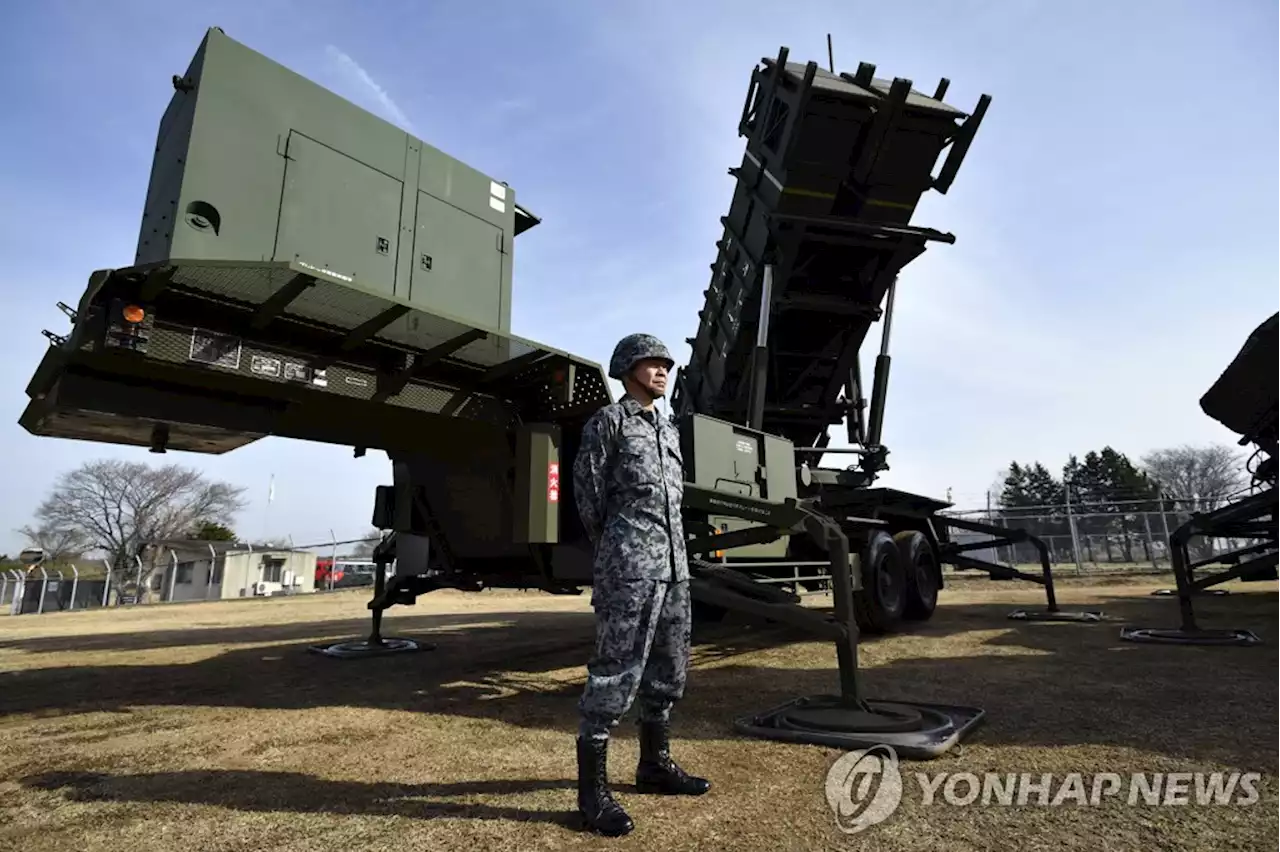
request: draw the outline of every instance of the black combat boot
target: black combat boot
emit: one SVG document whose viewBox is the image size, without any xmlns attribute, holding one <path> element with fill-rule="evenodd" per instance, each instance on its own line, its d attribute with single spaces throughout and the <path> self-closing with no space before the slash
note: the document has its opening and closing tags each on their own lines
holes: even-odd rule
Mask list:
<svg viewBox="0 0 1280 852">
<path fill-rule="evenodd" d="M 636 786 L 640 793 L 658 793 L 670 795 L 702 795 L 710 789 L 710 783 L 705 779 L 689 775 L 673 761 L 670 755 L 667 723 L 642 721 L 640 725 L 640 759 L 637 767 Z"/>
<path fill-rule="evenodd" d="M 613 798 L 608 786 L 607 767 L 608 740 L 580 736 L 577 740 L 578 784 L 578 805 L 588 827 L 606 836 L 622 836 L 632 831 L 634 823 L 626 812 Z"/>
</svg>

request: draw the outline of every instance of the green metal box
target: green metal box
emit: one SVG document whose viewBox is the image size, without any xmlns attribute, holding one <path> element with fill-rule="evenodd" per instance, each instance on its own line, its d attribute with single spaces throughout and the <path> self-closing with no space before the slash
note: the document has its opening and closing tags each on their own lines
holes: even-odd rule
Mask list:
<svg viewBox="0 0 1280 852">
<path fill-rule="evenodd" d="M 513 518 L 513 540 L 517 543 L 542 544 L 554 544 L 559 542 L 560 470 L 560 428 L 547 424 L 531 424 L 519 428 L 516 433 L 516 449 Z"/>
<path fill-rule="evenodd" d="M 693 413 L 679 420 L 686 480 L 702 487 L 778 503 L 797 497 L 795 453 L 792 443 L 783 438 L 757 431 L 735 423 Z M 788 540 L 783 538 L 775 542 L 732 549 L 733 557 L 781 558 L 787 555 Z M 722 534 L 757 525 L 734 517 L 709 515 L 707 521 Z"/>
<path fill-rule="evenodd" d="M 488 329 L 509 331 L 514 237 L 538 221 L 516 205 L 514 190 L 213 29 L 209 29 L 184 77 L 173 79 L 175 92 L 161 121 L 134 263 L 178 261 L 288 261 L 379 293 L 405 299 L 418 308 Z"/>
</svg>

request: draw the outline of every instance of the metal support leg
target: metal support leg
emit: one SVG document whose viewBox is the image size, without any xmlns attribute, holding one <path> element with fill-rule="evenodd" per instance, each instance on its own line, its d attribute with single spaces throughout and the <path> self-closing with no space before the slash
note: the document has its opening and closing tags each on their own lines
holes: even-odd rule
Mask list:
<svg viewBox="0 0 1280 852">
<path fill-rule="evenodd" d="M 850 558 L 849 540 L 838 524 L 828 519 L 810 515 L 806 523 L 809 534 L 828 552 L 838 631 L 837 648 L 840 693 L 801 697 L 760 713 L 736 719 L 735 729 L 747 735 L 788 742 L 823 745 L 843 749 L 862 749 L 877 745 L 891 746 L 901 758 L 923 760 L 932 759 L 948 751 L 984 721 L 985 713 L 981 708 L 908 702 L 892 702 L 863 699 L 858 682 L 858 630 L 853 611 L 853 593 L 860 584 L 860 563 Z"/>
<path fill-rule="evenodd" d="M 1042 580 L 1046 596 L 1046 608 L 1042 610 L 1018 609 L 1008 615 L 1011 620 L 1096 623 L 1102 621 L 1103 613 L 1099 610 L 1064 611 L 1058 608 L 1048 548 L 1045 542 L 1038 537 L 1027 535 L 1026 540 L 1034 546 L 1039 554 L 1042 570 Z"/>
<path fill-rule="evenodd" d="M 381 634 L 381 623 L 384 610 L 380 607 L 372 607 L 371 630 L 367 643 L 371 646 L 383 646 L 384 644 Z M 381 599 L 385 592 L 385 576 L 387 565 L 375 561 L 374 592 L 374 601 Z"/>
<path fill-rule="evenodd" d="M 837 622 L 842 626 L 841 636 L 837 641 L 837 659 L 841 690 L 841 705 L 853 709 L 865 709 L 861 702 L 857 681 L 859 632 L 853 609 L 853 586 L 849 565 L 849 548 L 848 539 L 838 527 L 831 525 L 826 529 L 826 544 L 830 559 L 830 574 Z"/>
<path fill-rule="evenodd" d="M 1277 490 L 1273 487 L 1265 491 L 1242 499 L 1212 512 L 1195 516 L 1176 529 L 1169 537 L 1169 549 L 1178 595 L 1181 626 L 1177 628 L 1147 628 L 1125 627 L 1121 629 L 1121 639 L 1138 643 L 1256 647 L 1262 641 L 1254 632 L 1241 629 L 1206 629 L 1198 627 L 1192 603 L 1193 595 L 1204 591 L 1204 585 L 1193 580 L 1189 544 L 1195 536 L 1215 536 L 1230 531 L 1231 527 L 1259 519 L 1275 517 L 1277 505 Z M 1245 549 L 1251 551 L 1270 550 L 1273 560 L 1276 547 L 1274 527 L 1268 526 L 1270 534 L 1263 544 Z M 1215 578 L 1206 578 L 1206 583 L 1227 579 L 1241 570 L 1237 565 L 1237 570 Z"/>
<path fill-rule="evenodd" d="M 1008 614 L 1010 620 L 1091 623 L 1101 622 L 1103 615 L 1102 610 L 1064 611 L 1058 607 L 1048 546 L 1042 539 L 1017 528 L 1003 528 L 979 522 L 950 517 L 936 516 L 935 521 L 951 527 L 992 536 L 989 542 L 950 543 L 942 549 L 941 561 L 962 568 L 970 568 L 987 571 L 993 579 L 1019 579 L 1039 584 L 1045 588 L 1046 606 L 1043 610 L 1019 609 Z M 1015 568 L 964 556 L 965 551 L 990 548 L 1006 542 L 1012 544 L 1027 542 L 1036 548 L 1042 569 L 1040 576 L 1019 571 Z"/>
<path fill-rule="evenodd" d="M 430 650 L 434 649 L 436 645 L 413 639 L 398 637 L 384 637 L 381 630 L 383 613 L 389 604 L 386 592 L 386 575 L 388 568 L 396 558 L 396 534 L 392 533 L 376 547 L 373 556 L 375 567 L 373 597 L 368 606 L 371 611 L 371 631 L 364 641 L 343 642 L 325 646 L 310 646 L 309 651 L 326 656 L 344 659 L 363 658 Z"/>
</svg>

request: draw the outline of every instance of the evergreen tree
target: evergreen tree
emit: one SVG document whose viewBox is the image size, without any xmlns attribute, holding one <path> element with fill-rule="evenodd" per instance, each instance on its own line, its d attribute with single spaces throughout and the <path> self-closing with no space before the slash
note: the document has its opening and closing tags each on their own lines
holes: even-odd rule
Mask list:
<svg viewBox="0 0 1280 852">
<path fill-rule="evenodd" d="M 1027 471 L 1018 462 L 1014 461 L 1010 465 L 999 500 L 999 507 L 1007 511 L 1034 505 L 1030 502 L 1027 488 Z"/>
<path fill-rule="evenodd" d="M 1114 502 L 1122 504 L 1140 500 L 1139 506 L 1129 505 L 1120 507 L 1128 512 L 1139 511 L 1149 511 L 1156 507 L 1152 505 L 1158 498 L 1158 488 L 1145 471 L 1140 470 L 1123 454 L 1108 446 L 1100 453 L 1100 459 L 1111 498 Z"/>
<path fill-rule="evenodd" d="M 1025 470 L 1025 491 L 1032 505 L 1043 507 L 1051 507 L 1055 510 L 1059 509 L 1064 502 L 1065 497 L 1062 483 L 1056 479 L 1042 463 L 1037 462 L 1030 468 Z"/>
<path fill-rule="evenodd" d="M 1109 445 L 1098 451 L 1089 451 L 1082 458 L 1072 454 L 1062 469 L 1062 480 L 1055 478 L 1048 468 L 1038 461 L 1030 464 L 1011 463 L 1005 476 L 999 502 L 1004 517 L 1037 536 L 1069 536 L 1072 529 L 1065 510 L 1069 502 L 1084 556 L 1093 562 L 1098 547 L 1104 549 L 1107 559 L 1115 558 L 1117 545 L 1125 561 L 1134 561 L 1134 534 L 1144 530 L 1148 520 L 1141 513 L 1160 511 L 1163 502 L 1157 482 L 1124 454 Z M 1141 534 L 1140 539 L 1145 545 L 1146 537 Z"/>
<path fill-rule="evenodd" d="M 1072 455 L 1064 469 L 1064 479 L 1069 483 L 1073 512 L 1085 516 L 1078 521 L 1078 529 L 1084 536 L 1101 536 L 1109 559 L 1112 553 L 1112 537 L 1119 534 L 1125 561 L 1133 561 L 1132 534 L 1135 523 L 1142 524 L 1138 513 L 1159 510 L 1158 491 L 1154 483 L 1130 461 L 1126 455 L 1107 445 L 1100 451 L 1089 451 L 1082 463 Z M 1089 558 L 1093 560 L 1092 541 L 1086 538 Z"/>
<path fill-rule="evenodd" d="M 206 521 L 198 524 L 191 537 L 196 540 L 233 542 L 237 540 L 236 535 L 228 526 L 214 522 Z"/>
</svg>

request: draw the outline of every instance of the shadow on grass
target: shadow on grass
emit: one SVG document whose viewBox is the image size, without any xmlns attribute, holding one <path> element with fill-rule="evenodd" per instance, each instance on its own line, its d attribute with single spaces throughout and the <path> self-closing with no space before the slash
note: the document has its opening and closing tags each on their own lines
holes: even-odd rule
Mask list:
<svg viewBox="0 0 1280 852">
<path fill-rule="evenodd" d="M 370 617 L 305 622 L 217 627 L 202 627 L 95 634 L 41 636 L 0 642 L 0 649 L 36 653 L 59 653 L 89 651 L 135 651 L 215 645 L 261 644 L 304 642 L 308 644 L 337 642 L 366 636 L 370 629 Z M 590 630 L 590 612 L 547 612 L 533 611 L 446 613 L 405 616 L 402 611 L 391 610 L 390 617 L 384 618 L 383 634 L 407 633 L 498 622 L 522 628 L 563 627 L 576 623 Z"/>
<path fill-rule="evenodd" d="M 864 697 L 972 705 L 986 709 L 988 722 L 971 739 L 984 745 L 1043 747 L 1086 745 L 1130 747 L 1173 757 L 1275 772 L 1268 760 L 1276 735 L 1269 722 L 1277 715 L 1277 597 L 1273 588 L 1196 602 L 1202 626 L 1250 627 L 1265 643 L 1257 649 L 1136 645 L 1119 640 L 1120 625 L 1175 626 L 1178 618 L 1177 599 L 1118 595 L 1101 601 L 1110 621 L 1094 625 L 1009 622 L 1009 603 L 942 606 L 930 622 L 913 626 L 908 633 L 865 642 L 860 682 Z M 131 706 L 176 705 L 278 709 L 348 706 L 454 715 L 573 735 L 584 666 L 594 640 L 590 613 L 511 612 L 397 618 L 388 634 L 417 636 L 437 644 L 436 651 L 359 660 L 333 660 L 305 653 L 304 637 L 350 638 L 331 622 L 235 630 L 238 641 L 282 644 L 233 650 L 193 663 L 32 669 L 0 674 L 0 713 L 130 712 Z M 752 622 L 733 622 L 699 629 L 687 694 L 677 709 L 674 736 L 687 739 L 736 739 L 732 720 L 802 695 L 838 691 L 834 648 L 789 629 Z M 755 651 L 784 651 L 775 665 L 734 661 Z M 207 630 L 175 631 L 176 644 L 205 642 Z M 537 675 L 577 669 L 572 680 Z M 49 651 L 35 639 L 10 644 Z M 618 735 L 634 735 L 625 722 Z M 133 641 L 126 635 L 101 640 Z"/>
<path fill-rule="evenodd" d="M 574 780 L 502 780 L 433 784 L 408 784 L 327 780 L 300 773 L 245 770 L 200 770 L 116 775 L 81 772 L 50 772 L 23 777 L 23 786 L 48 791 L 59 791 L 70 800 L 86 802 L 170 803 L 213 806 L 248 812 L 259 811 L 371 816 L 394 816 L 424 819 L 441 817 L 550 823 L 568 828 L 581 827 L 576 812 L 529 809 L 462 802 L 438 801 L 442 798 L 481 795 L 511 795 L 548 790 L 574 790 Z M 626 785 L 614 785 L 625 791 Z"/>
</svg>

